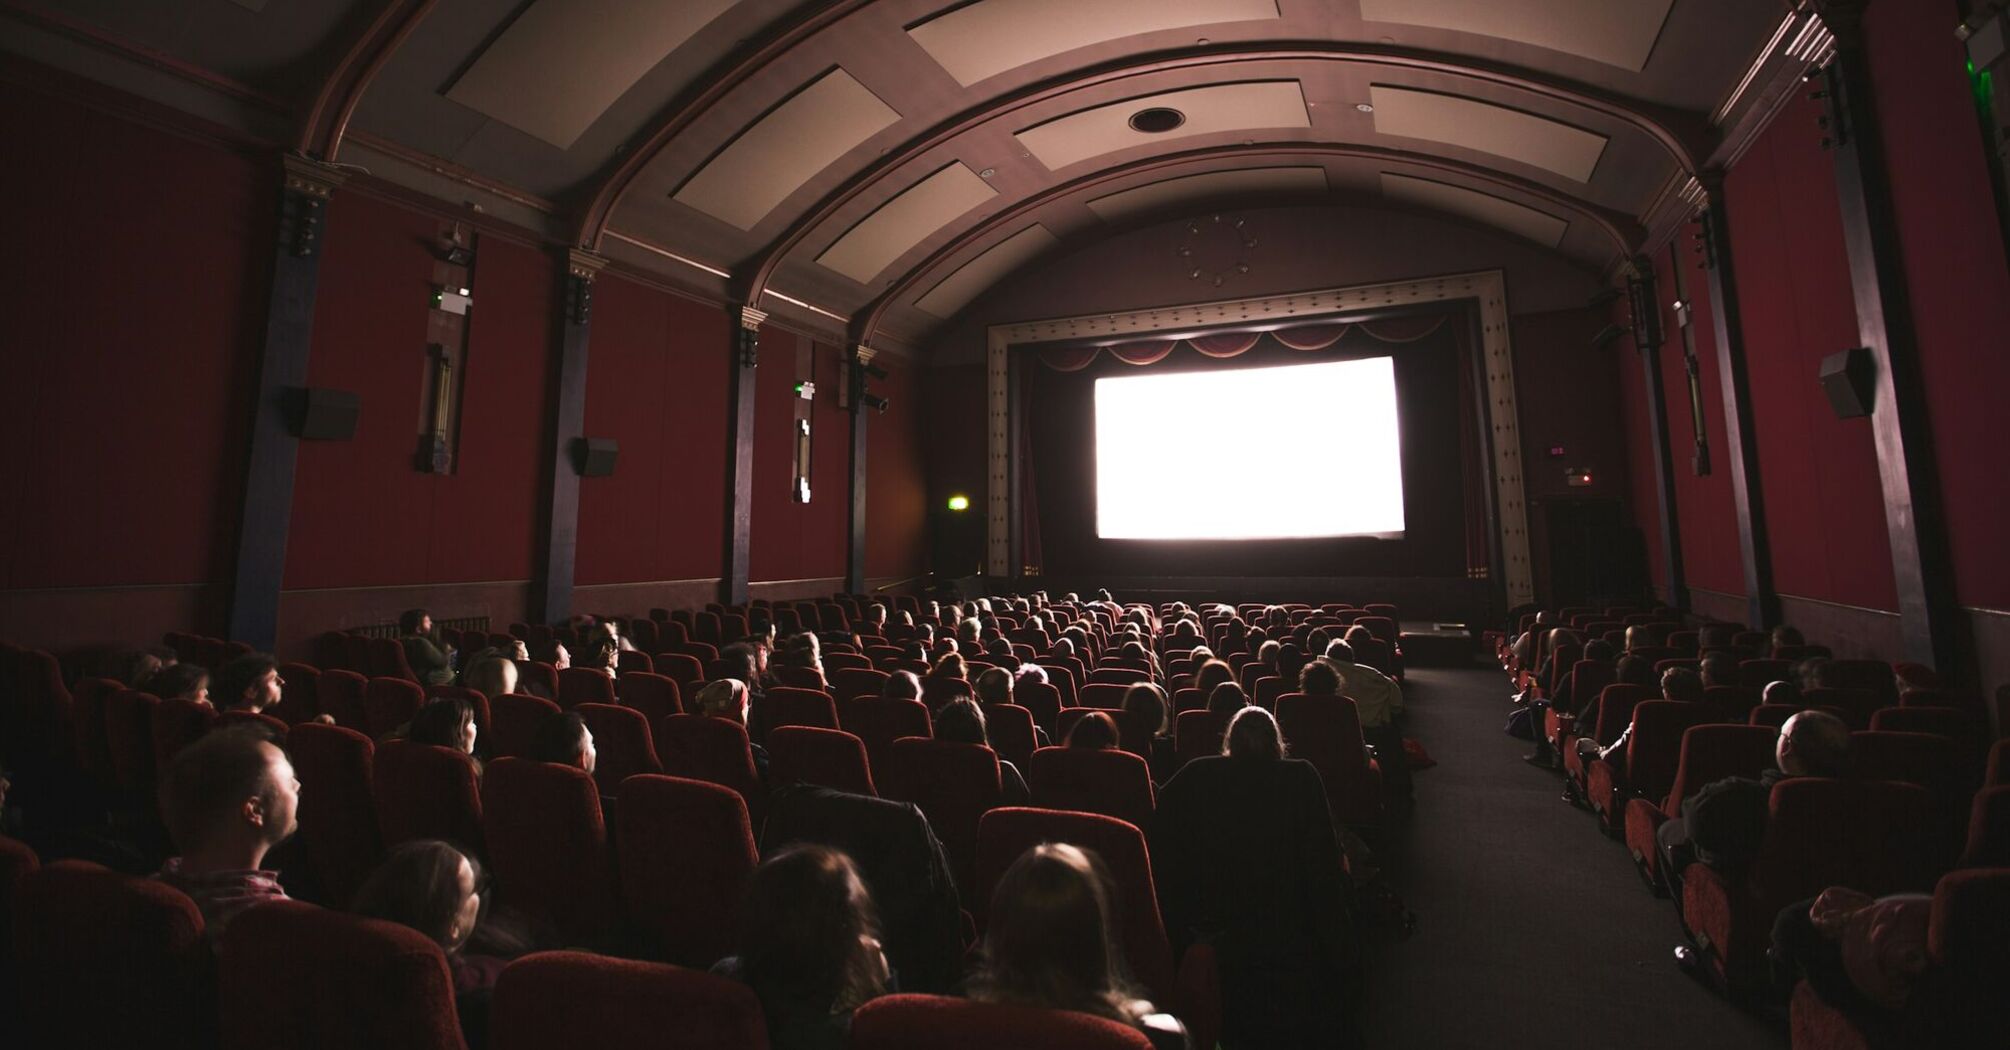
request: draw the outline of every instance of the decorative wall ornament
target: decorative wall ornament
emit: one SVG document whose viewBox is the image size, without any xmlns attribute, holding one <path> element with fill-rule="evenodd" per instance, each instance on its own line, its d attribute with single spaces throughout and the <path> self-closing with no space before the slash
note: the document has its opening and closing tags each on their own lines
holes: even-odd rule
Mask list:
<svg viewBox="0 0 2010 1050">
<path fill-rule="evenodd" d="M 1214 287 L 1222 287 L 1229 278 L 1249 273 L 1251 255 L 1258 241 L 1246 228 L 1246 219 L 1239 217 L 1227 217 L 1217 213 L 1204 217 L 1187 222 L 1174 251 L 1189 280 L 1204 281 Z"/>
</svg>

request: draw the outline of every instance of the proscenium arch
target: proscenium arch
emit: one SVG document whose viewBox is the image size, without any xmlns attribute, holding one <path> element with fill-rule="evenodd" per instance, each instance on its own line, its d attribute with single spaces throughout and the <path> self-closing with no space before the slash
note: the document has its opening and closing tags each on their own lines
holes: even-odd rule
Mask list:
<svg viewBox="0 0 2010 1050">
<path fill-rule="evenodd" d="M 336 161 L 354 111 L 378 73 L 436 5 L 437 0 L 388 0 L 322 81 L 310 107 L 302 119 L 295 147 L 297 153 L 331 163 Z"/>
<path fill-rule="evenodd" d="M 822 224 L 910 162 L 972 130 L 1033 105 L 1091 87 L 1169 71 L 1267 62 L 1326 61 L 1398 68 L 1451 75 L 1523 91 L 1620 120 L 1647 135 L 1667 152 L 1684 175 L 1696 174 L 1695 144 L 1676 126 L 1693 122 L 1693 116 L 1521 68 L 1434 52 L 1380 45 L 1311 42 L 1280 45 L 1237 43 L 1188 48 L 1121 60 L 1064 74 L 991 99 L 947 119 L 872 162 L 790 224 L 778 238 L 742 267 L 747 302 L 758 302 L 782 261 Z M 605 226 L 611 207 L 592 234 L 597 240 Z M 1579 210 L 1597 206 L 1569 195 Z"/>
<path fill-rule="evenodd" d="M 1158 172 L 1224 158 L 1265 162 L 1321 156 L 1351 157 L 1424 168 L 1530 195 L 1591 221 L 1611 239 L 1621 260 L 1633 257 L 1643 236 L 1633 219 L 1559 193 L 1543 185 L 1483 167 L 1432 155 L 1345 143 L 1298 142 L 1219 146 L 1152 157 L 1099 170 L 1033 195 L 968 228 L 903 273 L 885 291 L 854 316 L 851 332 L 852 341 L 870 344 L 887 310 L 914 289 L 919 281 L 965 249 L 1047 205 L 1134 175 Z"/>
</svg>

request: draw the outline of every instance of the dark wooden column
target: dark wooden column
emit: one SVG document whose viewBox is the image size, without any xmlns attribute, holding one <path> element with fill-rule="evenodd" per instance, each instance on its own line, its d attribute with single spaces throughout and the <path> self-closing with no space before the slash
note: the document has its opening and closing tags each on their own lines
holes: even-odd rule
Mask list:
<svg viewBox="0 0 2010 1050">
<path fill-rule="evenodd" d="M 731 352 L 733 356 L 732 410 L 729 416 L 728 455 L 728 487 L 731 497 L 727 512 L 725 572 L 720 585 L 721 602 L 730 605 L 743 605 L 748 599 L 753 481 L 753 459 L 756 382 L 760 325 L 765 322 L 766 313 L 749 306 L 735 308 Z"/>
<path fill-rule="evenodd" d="M 1489 386 L 1483 330 L 1484 324 L 1478 299 L 1467 300 L 1463 311 L 1466 322 L 1476 431 L 1480 439 L 1479 453 L 1482 458 L 1485 494 L 1483 509 L 1488 547 L 1488 600 L 1497 607 L 1488 611 L 1505 613 L 1507 606 L 1504 560 L 1499 522 L 1499 487 L 1495 480 L 1496 468 L 1493 427 L 1488 394 Z"/>
<path fill-rule="evenodd" d="M 1861 343 L 1871 352 L 1877 373 L 1871 417 L 1906 656 L 1958 676 L 1966 673 L 1937 473 L 1910 306 L 1888 176 L 1889 167 L 1877 115 L 1863 22 L 1867 0 L 1824 0 L 1820 12 L 1836 39 L 1836 53 L 1826 72 L 1836 181 Z"/>
<path fill-rule="evenodd" d="M 850 433 L 849 525 L 848 530 L 846 588 L 849 593 L 862 594 L 866 592 L 866 557 L 868 454 L 869 436 L 866 407 L 858 399 L 864 385 L 855 381 L 849 373 L 844 379 L 852 387 L 848 402 L 851 414 Z M 861 342 L 854 346 L 852 358 L 846 368 L 853 373 L 871 362 L 877 351 Z"/>
<path fill-rule="evenodd" d="M 1638 275 L 1628 280 L 1629 305 L 1632 316 L 1632 338 L 1642 367 L 1654 460 L 1658 519 L 1661 527 L 1663 563 L 1668 590 L 1666 600 L 1670 606 L 1687 609 L 1689 602 L 1683 563 L 1663 376 L 1659 358 L 1662 336 L 1655 285 L 1655 275 L 1651 260 L 1641 257 L 1633 262 Z"/>
<path fill-rule="evenodd" d="M 567 252 L 566 269 L 562 274 L 555 337 L 557 348 L 551 430 L 552 444 L 547 477 L 546 546 L 538 580 L 534 581 L 531 614 L 538 623 L 562 624 L 571 616 L 575 575 L 580 477 L 576 446 L 584 435 L 593 281 L 606 260 L 601 256 L 575 249 Z"/>
<path fill-rule="evenodd" d="M 1699 176 L 1707 195 L 1707 207 L 1699 218 L 1718 363 L 1729 468 L 1746 586 L 1748 627 L 1764 630 L 1780 622 L 1779 600 L 1774 584 L 1742 324 L 1722 169 L 1709 169 Z"/>
<path fill-rule="evenodd" d="M 345 177 L 337 170 L 303 158 L 283 157 L 284 171 L 267 319 L 256 390 L 247 471 L 227 627 L 228 637 L 267 651 L 274 645 L 295 481 L 297 439 L 293 419 L 297 399 L 306 382 L 325 206 Z"/>
</svg>

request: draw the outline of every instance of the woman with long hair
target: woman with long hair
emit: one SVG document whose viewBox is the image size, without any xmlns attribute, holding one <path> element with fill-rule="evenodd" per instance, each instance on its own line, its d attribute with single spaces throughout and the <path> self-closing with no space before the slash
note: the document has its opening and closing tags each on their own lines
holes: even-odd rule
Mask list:
<svg viewBox="0 0 2010 1050">
<path fill-rule="evenodd" d="M 452 978 L 464 1037 L 472 1049 L 486 1045 L 488 1006 L 495 982 L 510 957 L 526 950 L 522 938 L 485 924 L 484 874 L 479 862 L 450 844 L 435 840 L 413 840 L 393 849 L 357 893 L 351 909 L 355 914 L 405 925 L 437 943 L 445 953 Z"/>
<path fill-rule="evenodd" d="M 1076 1011 L 1135 1026 L 1145 1033 L 1158 1050 L 1187 1047 L 1186 1032 L 1177 1020 L 1160 1012 L 1133 987 L 1123 953 L 1108 875 L 1095 854 L 1069 844 L 1047 843 L 1031 848 L 1007 869 L 993 892 L 981 967 L 970 983 L 970 997 L 977 1001 Z"/>
<path fill-rule="evenodd" d="M 717 963 L 712 971 L 747 984 L 761 1001 L 772 1050 L 841 1050 L 847 1044 L 851 1015 L 860 1004 L 890 990 L 894 982 L 881 946 L 875 905 L 853 862 L 845 853 L 824 846 L 800 845 L 782 850 L 762 864 L 752 876 L 743 900 L 736 954 Z"/>
</svg>

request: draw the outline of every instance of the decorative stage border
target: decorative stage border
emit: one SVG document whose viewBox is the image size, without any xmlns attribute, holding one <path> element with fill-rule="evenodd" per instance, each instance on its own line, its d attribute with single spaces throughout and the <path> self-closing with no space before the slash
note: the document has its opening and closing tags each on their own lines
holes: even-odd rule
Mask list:
<svg viewBox="0 0 2010 1050">
<path fill-rule="evenodd" d="M 1510 608 L 1534 601 L 1508 314 L 1503 271 L 1486 271 L 1253 298 L 1021 322 L 987 327 L 988 470 L 987 571 L 993 577 L 1009 578 L 1018 575 L 1011 564 L 1010 411 L 1008 353 L 1013 346 L 1062 340 L 1111 338 L 1187 331 L 1246 323 L 1314 321 L 1323 316 L 1389 307 L 1472 300 L 1477 310 L 1486 384 L 1503 583 Z"/>
</svg>

